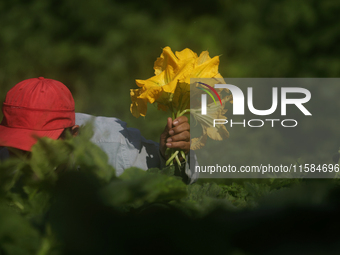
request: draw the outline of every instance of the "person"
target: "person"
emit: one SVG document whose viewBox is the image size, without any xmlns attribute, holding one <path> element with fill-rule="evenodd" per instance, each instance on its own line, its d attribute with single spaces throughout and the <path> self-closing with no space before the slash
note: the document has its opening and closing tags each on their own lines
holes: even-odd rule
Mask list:
<svg viewBox="0 0 340 255">
<path fill-rule="evenodd" d="M 183 116 L 173 120 L 168 118 L 167 123 L 158 143 L 144 138 L 138 129 L 128 128 L 125 122 L 113 117 L 97 117 L 82 113 L 75 113 L 74 100 L 72 94 L 64 84 L 56 80 L 41 77 L 24 80 L 15 85 L 7 94 L 2 107 L 3 119 L 0 125 L 0 161 L 10 157 L 9 147 L 28 152 L 37 141 L 37 137 L 48 137 L 52 139 L 62 139 L 67 129 L 74 136 L 78 135 L 80 126 L 92 121 L 94 134 L 91 141 L 100 147 L 108 156 L 109 163 L 115 168 L 118 176 L 126 169 L 133 166 L 146 170 L 153 167 L 164 168 L 166 157 L 165 152 L 166 148 L 181 149 L 186 153 L 187 161 L 183 159 L 182 167 L 187 178 L 187 183 L 193 183 L 197 178 L 196 174 L 190 171 L 188 154 L 190 146 L 190 126 L 187 118 Z"/>
</svg>

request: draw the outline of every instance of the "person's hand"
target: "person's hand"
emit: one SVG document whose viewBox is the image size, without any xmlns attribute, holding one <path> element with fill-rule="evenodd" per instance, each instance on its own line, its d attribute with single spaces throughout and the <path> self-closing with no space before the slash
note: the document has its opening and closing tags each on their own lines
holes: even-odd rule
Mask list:
<svg viewBox="0 0 340 255">
<path fill-rule="evenodd" d="M 170 116 L 167 121 L 167 125 L 166 125 L 164 130 L 160 137 L 160 150 L 162 155 L 166 160 L 169 156 L 170 155 L 165 155 L 165 152 L 167 148 L 169 148 L 177 150 L 183 150 L 185 154 L 188 154 L 190 147 L 190 126 L 188 122 L 188 118 L 184 116 L 183 116 L 176 118 L 173 122 Z M 184 160 L 181 157 L 180 160 Z"/>
</svg>

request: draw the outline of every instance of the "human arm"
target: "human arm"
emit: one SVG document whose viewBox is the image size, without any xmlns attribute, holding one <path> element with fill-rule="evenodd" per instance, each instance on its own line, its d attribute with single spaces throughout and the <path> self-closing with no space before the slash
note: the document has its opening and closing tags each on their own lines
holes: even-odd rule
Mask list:
<svg viewBox="0 0 340 255">
<path fill-rule="evenodd" d="M 127 128 L 126 123 L 116 118 L 100 117 L 96 117 L 86 114 L 76 113 L 76 124 L 80 126 L 84 125 L 89 122 L 92 122 L 93 132 L 94 133 L 91 141 L 102 149 L 108 155 L 108 163 L 115 168 L 117 176 L 121 175 L 124 171 L 126 169 L 134 166 L 146 170 L 152 168 L 158 168 L 162 169 L 165 165 L 165 159 L 161 153 L 160 144 L 150 140 L 145 139 L 141 134 L 139 130 L 134 128 Z M 188 175 L 186 183 L 193 183 L 198 177 L 190 172 L 190 169 L 188 164 L 189 160 L 182 163 L 181 173 Z M 162 133 L 165 138 L 163 140 L 163 147 L 165 146 L 169 131 Z M 177 133 L 177 132 L 184 129 L 178 128 L 173 131 Z M 186 143 L 189 149 L 190 142 Z"/>
</svg>

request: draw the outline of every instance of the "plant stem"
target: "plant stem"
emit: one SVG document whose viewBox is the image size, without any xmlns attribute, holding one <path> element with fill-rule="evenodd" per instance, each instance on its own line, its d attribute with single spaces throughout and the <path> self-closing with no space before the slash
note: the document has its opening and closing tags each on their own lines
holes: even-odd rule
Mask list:
<svg viewBox="0 0 340 255">
<path fill-rule="evenodd" d="M 178 149 L 176 152 L 172 154 L 170 158 L 166 161 L 166 165 L 167 167 L 177 155 L 179 153 Z"/>
<path fill-rule="evenodd" d="M 185 114 L 191 111 L 189 110 L 191 109 L 187 109 L 179 113 L 177 117 L 183 116 Z"/>
</svg>

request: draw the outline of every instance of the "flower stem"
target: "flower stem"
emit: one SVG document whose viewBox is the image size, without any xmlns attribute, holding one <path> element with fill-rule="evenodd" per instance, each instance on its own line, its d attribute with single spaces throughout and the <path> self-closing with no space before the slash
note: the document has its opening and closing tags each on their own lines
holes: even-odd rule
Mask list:
<svg viewBox="0 0 340 255">
<path fill-rule="evenodd" d="M 177 117 L 183 116 L 185 114 L 191 111 L 189 110 L 191 109 L 187 109 L 179 113 Z"/>
<path fill-rule="evenodd" d="M 176 157 L 179 152 L 180 151 L 176 151 L 176 152 L 172 154 L 170 158 L 166 161 L 166 166 L 168 166 L 172 160 Z"/>
<path fill-rule="evenodd" d="M 178 156 L 177 154 L 175 158 L 179 167 L 180 165 L 181 167 L 181 163 L 178 157 Z"/>
</svg>

